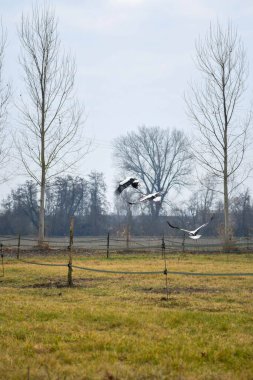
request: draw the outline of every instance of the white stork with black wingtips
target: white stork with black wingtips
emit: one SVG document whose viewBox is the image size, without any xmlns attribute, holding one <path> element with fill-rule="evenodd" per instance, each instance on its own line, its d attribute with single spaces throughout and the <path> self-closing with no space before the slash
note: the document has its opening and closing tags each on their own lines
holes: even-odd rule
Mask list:
<svg viewBox="0 0 253 380">
<path fill-rule="evenodd" d="M 127 177 L 127 178 L 121 181 L 118 186 L 116 190 L 115 189 L 115 194 L 119 195 L 120 194 L 121 194 L 123 190 L 131 185 L 133 188 L 138 189 L 139 184 L 139 180 L 138 180 L 135 178 L 131 177 Z"/>
<path fill-rule="evenodd" d="M 139 199 L 137 202 L 127 202 L 130 204 L 136 204 L 136 203 L 148 201 L 159 202 L 161 201 L 161 193 L 159 192 L 153 192 L 155 193 L 148 194 Z"/>
<path fill-rule="evenodd" d="M 172 228 L 178 229 L 184 232 L 188 233 L 189 237 L 192 239 L 198 239 L 203 235 L 198 234 L 199 230 L 206 226 L 213 220 L 214 216 L 215 215 L 213 215 L 208 222 L 205 223 L 197 228 L 198 229 L 192 230 L 192 231 L 180 228 L 181 227 L 171 225 L 169 221 L 167 221 L 168 225 Z"/>
</svg>

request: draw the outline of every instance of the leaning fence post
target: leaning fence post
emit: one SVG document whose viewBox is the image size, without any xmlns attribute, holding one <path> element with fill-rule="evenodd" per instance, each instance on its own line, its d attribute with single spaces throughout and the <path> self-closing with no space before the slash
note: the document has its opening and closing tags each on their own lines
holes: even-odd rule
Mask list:
<svg viewBox="0 0 253 380">
<path fill-rule="evenodd" d="M 165 247 L 164 235 L 163 233 L 162 240 L 162 246 L 161 244 L 162 252 L 162 256 L 164 259 L 164 272 L 165 278 L 166 292 L 166 297 L 168 302 L 168 276 L 167 265 Z"/>
<path fill-rule="evenodd" d="M 161 247 L 162 249 L 162 256 L 164 259 L 165 255 L 165 245 L 164 236 L 163 234 Z"/>
<path fill-rule="evenodd" d="M 127 223 L 126 230 L 126 247 L 128 251 L 129 249 L 129 241 L 130 227 L 129 223 Z"/>
<path fill-rule="evenodd" d="M 3 256 L 4 258 L 3 251 L 3 245 L 1 242 L 1 254 L 2 268 L 2 274 L 3 272 L 2 276 L 4 277 L 4 263 Z"/>
<path fill-rule="evenodd" d="M 185 239 L 186 237 L 184 232 L 183 236 L 182 247 L 183 254 L 185 251 Z"/>
<path fill-rule="evenodd" d="M 21 237 L 19 233 L 18 238 L 18 246 L 17 255 L 17 259 L 19 259 L 20 251 L 20 249 Z"/>
<path fill-rule="evenodd" d="M 107 238 L 107 258 L 109 258 L 109 246 L 110 238 L 110 234 L 108 231 Z"/>
<path fill-rule="evenodd" d="M 68 286 L 71 287 L 73 286 L 73 282 L 72 273 L 73 269 L 72 268 L 72 248 L 73 244 L 74 228 L 74 218 L 72 217 L 70 221 L 70 236 L 68 250 L 69 248 L 69 255 L 68 272 Z"/>
</svg>

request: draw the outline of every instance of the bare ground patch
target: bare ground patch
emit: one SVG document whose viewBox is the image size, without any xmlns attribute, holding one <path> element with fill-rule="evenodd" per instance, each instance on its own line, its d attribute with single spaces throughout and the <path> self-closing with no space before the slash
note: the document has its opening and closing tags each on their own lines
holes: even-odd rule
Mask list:
<svg viewBox="0 0 253 380">
<path fill-rule="evenodd" d="M 179 287 L 173 287 L 169 286 L 168 289 L 168 293 L 171 294 L 197 294 L 201 293 L 210 294 L 215 294 L 223 292 L 224 290 L 220 288 L 200 287 L 192 287 L 194 286 L 187 287 L 183 286 Z M 139 288 L 134 290 L 145 292 L 143 293 L 163 294 L 167 293 L 167 289 L 166 288 L 162 288 L 142 287 L 144 288 Z"/>
<path fill-rule="evenodd" d="M 26 289 L 31 288 L 42 288 L 46 289 L 55 288 L 68 288 L 67 280 L 62 277 L 58 277 L 60 278 L 49 279 L 45 279 L 45 281 L 37 283 L 25 285 L 20 286 L 20 288 Z M 107 282 L 111 279 L 104 277 L 97 277 L 95 278 L 78 278 L 74 279 L 72 288 L 88 288 L 94 287 L 99 284 L 105 282 Z"/>
</svg>

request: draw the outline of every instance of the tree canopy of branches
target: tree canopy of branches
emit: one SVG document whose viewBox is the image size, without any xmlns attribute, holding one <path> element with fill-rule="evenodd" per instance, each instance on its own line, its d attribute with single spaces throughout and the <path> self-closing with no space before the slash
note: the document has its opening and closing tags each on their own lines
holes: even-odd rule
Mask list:
<svg viewBox="0 0 253 380">
<path fill-rule="evenodd" d="M 38 211 L 37 194 L 38 190 L 35 182 L 31 181 L 27 181 L 22 185 L 18 186 L 17 189 L 11 191 L 10 195 L 8 195 L 7 199 L 3 201 L 2 205 L 4 210 L 3 215 L 3 220 L 1 220 L 2 230 L 3 233 L 20 234 L 25 234 L 34 233 L 38 228 Z"/>
<path fill-rule="evenodd" d="M 231 211 L 233 215 L 234 219 L 233 221 L 234 223 L 234 230 L 236 236 L 250 236 L 252 233 L 252 220 L 253 216 L 252 212 L 253 212 L 250 194 L 248 187 L 246 190 L 238 194 L 232 198 L 231 203 Z"/>
<path fill-rule="evenodd" d="M 54 11 L 45 5 L 41 8 L 37 5 L 33 7 L 31 15 L 22 16 L 19 35 L 22 51 L 20 55 L 20 63 L 23 69 L 26 89 L 25 93 L 21 95 L 19 109 L 21 113 L 21 132 L 18 137 L 17 142 L 20 157 L 27 172 L 40 187 L 39 236 L 38 242 L 42 245 L 44 238 L 45 194 L 46 184 L 52 177 L 64 172 L 80 159 L 81 110 L 74 96 L 74 88 L 76 69 L 74 60 L 69 54 L 61 53 L 61 46 Z"/>
<path fill-rule="evenodd" d="M 94 234 L 99 234 L 99 232 L 104 231 L 103 220 L 103 216 L 105 215 L 107 207 L 106 194 L 106 185 L 104 179 L 103 173 L 94 171 L 89 174 L 88 179 L 88 187 L 89 191 L 88 202 L 88 216 L 87 223 L 90 229 L 96 233 Z"/>
<path fill-rule="evenodd" d="M 202 75 L 203 86 L 192 85 L 186 99 L 189 114 L 193 122 L 198 128 L 199 133 L 195 151 L 196 156 L 203 168 L 216 177 L 221 184 L 224 201 L 224 241 L 228 244 L 229 232 L 229 195 L 233 188 L 234 181 L 243 162 L 247 145 L 247 134 L 250 121 L 250 115 L 243 120 L 240 120 L 240 102 L 245 89 L 245 81 L 247 77 L 246 57 L 244 48 L 235 28 L 230 23 L 224 28 L 218 23 L 210 26 L 209 30 L 205 37 L 196 41 L 196 64 Z"/>
<path fill-rule="evenodd" d="M 46 192 L 47 192 L 45 210 L 45 228 L 48 235 L 54 235 L 63 236 L 69 234 L 70 218 L 75 217 L 75 235 L 98 235 L 108 231 L 108 227 L 105 222 L 107 206 L 106 196 L 105 192 L 106 188 L 103 176 L 103 173 L 93 171 L 89 174 L 87 180 L 81 177 L 63 176 L 59 176 L 53 179 L 47 187 Z M 38 195 L 39 185 L 34 181 L 27 181 L 22 185 L 18 186 L 17 189 L 11 191 L 7 198 L 2 203 L 3 212 L 0 215 L 0 233 L 25 234 L 32 234 L 37 232 L 38 228 L 38 215 L 39 211 L 38 202 Z"/>
<path fill-rule="evenodd" d="M 161 203 L 150 203 L 150 209 L 152 217 L 156 218 L 159 214 L 162 205 L 171 189 L 179 188 L 188 184 L 189 176 L 191 172 L 191 161 L 192 157 L 189 151 L 189 142 L 183 132 L 176 130 L 163 129 L 159 127 L 147 127 L 143 126 L 138 128 L 138 132 L 131 132 L 114 140 L 114 155 L 120 169 L 139 178 L 144 186 L 140 189 L 148 194 L 154 192 L 161 192 L 162 196 Z"/>
<path fill-rule="evenodd" d="M 46 205 L 47 229 L 52 235 L 56 234 L 63 235 L 68 233 L 69 229 L 70 218 L 74 216 L 76 217 L 83 216 L 87 213 L 88 182 L 86 180 L 80 177 L 73 177 L 69 175 L 62 177 L 58 176 L 52 181 L 47 189 Z M 78 228 L 78 221 L 76 221 L 76 228 Z"/>
<path fill-rule="evenodd" d="M 122 206 L 117 214 L 108 213 L 105 195 L 105 186 L 102 173 L 96 172 L 91 172 L 87 179 L 68 176 L 54 178 L 47 188 L 45 223 L 45 228 L 48 236 L 65 236 L 69 234 L 70 219 L 74 215 L 75 223 L 75 236 L 86 236 L 105 235 L 109 231 L 124 239 L 128 236 L 139 235 L 153 236 L 162 231 L 174 235 L 183 237 L 182 231 L 168 230 L 167 225 L 168 216 L 159 214 L 155 224 L 147 213 L 132 213 L 127 202 L 122 203 L 128 208 L 122 214 Z M 26 181 L 25 183 L 12 190 L 6 199 L 2 201 L 0 215 L 0 234 L 27 235 L 34 235 L 38 229 L 38 201 L 39 186 L 33 181 Z M 205 186 L 201 186 L 192 195 L 188 201 L 175 204 L 169 219 L 172 223 L 188 229 L 193 229 L 209 220 L 211 214 L 215 214 L 215 218 L 205 229 L 205 236 L 221 236 L 223 229 L 222 223 L 223 203 L 214 198 L 214 192 Z M 253 209 L 249 189 L 244 191 L 231 198 L 231 218 L 233 222 L 233 228 L 230 232 L 236 236 L 252 236 Z"/>
</svg>

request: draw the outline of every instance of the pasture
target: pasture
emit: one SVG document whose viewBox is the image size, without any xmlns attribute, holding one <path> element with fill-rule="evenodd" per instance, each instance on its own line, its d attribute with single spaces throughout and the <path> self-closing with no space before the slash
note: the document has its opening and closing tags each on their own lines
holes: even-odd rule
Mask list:
<svg viewBox="0 0 253 380">
<path fill-rule="evenodd" d="M 1 357 L 0 364 L 0 378 L 5 380 L 16 379 L 60 379 L 99 379 L 103 380 L 138 379 L 216 379 L 235 379 L 248 380 L 253 378 L 253 276 L 192 276 L 168 274 L 168 300 L 165 274 L 134 274 L 94 272 L 74 268 L 73 273 L 74 288 L 67 287 L 67 267 L 47 266 L 28 264 L 9 256 L 4 259 L 4 277 L 0 278 L 1 289 L 0 334 Z M 188 254 L 167 254 L 167 267 L 169 271 L 212 273 L 253 273 L 253 254 L 195 254 Z M 73 254 L 73 265 L 101 270 L 142 272 L 163 271 L 164 261 L 160 253 L 112 254 L 108 260 L 103 253 Z M 66 254 L 60 252 L 56 254 L 36 255 L 29 253 L 27 260 L 40 263 L 67 263 L 68 258 Z"/>
</svg>

